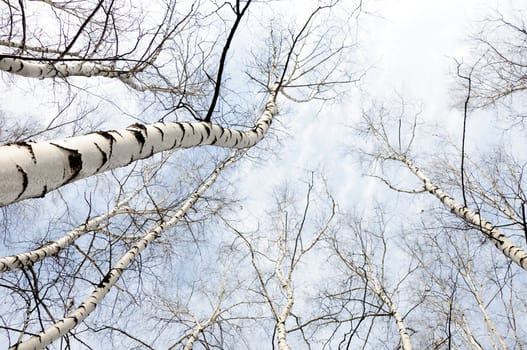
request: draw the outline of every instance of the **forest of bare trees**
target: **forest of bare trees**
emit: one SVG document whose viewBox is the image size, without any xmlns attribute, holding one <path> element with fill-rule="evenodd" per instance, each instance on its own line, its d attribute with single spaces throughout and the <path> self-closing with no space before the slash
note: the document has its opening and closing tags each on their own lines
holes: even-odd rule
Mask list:
<svg viewBox="0 0 527 350">
<path fill-rule="evenodd" d="M 527 82 L 527 18 L 522 13 L 494 7 L 477 24 L 477 31 L 465 34 L 471 44 L 470 57 L 452 58 L 452 96 L 457 134 L 439 125 L 402 94 L 394 101 L 376 100 L 363 80 L 374 67 L 360 60 L 362 21 L 383 16 L 366 1 L 321 0 L 299 1 L 139 1 L 95 0 L 91 1 L 9 0 L 0 4 L 0 73 L 2 88 L 0 121 L 0 347 L 8 349 L 406 349 L 527 349 L 527 302 L 522 293 L 527 279 L 527 198 L 523 190 L 523 171 L 527 162 L 522 150 Z M 312 114 L 330 124 L 337 106 L 360 102 L 361 113 L 346 120 L 347 141 L 321 131 L 305 143 L 333 145 L 342 163 L 352 164 L 353 176 L 366 178 L 382 195 L 365 201 L 356 196 L 341 196 L 352 175 L 333 176 L 331 169 L 305 163 L 300 179 L 288 168 L 284 150 L 299 139 L 293 121 L 308 130 Z M 287 166 L 270 174 L 260 169 L 273 158 Z M 261 173 L 246 189 L 243 180 Z"/>
</svg>

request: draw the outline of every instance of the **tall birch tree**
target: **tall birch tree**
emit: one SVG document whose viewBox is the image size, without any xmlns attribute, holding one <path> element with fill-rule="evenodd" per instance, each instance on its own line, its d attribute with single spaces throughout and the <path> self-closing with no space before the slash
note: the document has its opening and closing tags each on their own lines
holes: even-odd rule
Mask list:
<svg viewBox="0 0 527 350">
<path fill-rule="evenodd" d="M 6 115 L 6 123 L 14 132 L 2 136 L 0 155 L 0 198 L 6 242 L 0 262 L 3 296 L 13 302 L 2 311 L 0 339 L 14 349 L 89 346 L 102 340 L 95 334 L 104 334 L 114 346 L 157 347 L 157 340 L 137 333 L 137 326 L 129 325 L 149 313 L 144 309 L 155 288 L 169 274 L 186 274 L 177 268 L 178 255 L 192 247 L 205 250 L 203 230 L 210 225 L 210 219 L 233 204 L 228 180 L 220 180 L 224 168 L 265 138 L 282 104 L 332 99 L 356 79 L 348 67 L 352 40 L 341 23 L 326 21 L 330 18 L 351 18 L 360 10 L 335 1 L 320 3 L 289 23 L 271 18 L 273 3 L 252 1 L 208 2 L 121 2 L 103 0 L 83 2 L 25 1 L 3 3 L 0 21 L 0 75 L 13 90 L 32 91 L 37 100 L 41 91 L 55 108 L 50 114 L 44 102 L 30 112 L 31 127 L 19 116 Z M 226 286 L 221 285 L 212 311 L 203 321 L 197 318 L 184 337 L 159 343 L 190 348 L 196 343 L 209 344 L 206 338 L 235 305 L 225 300 Z M 197 151 L 193 147 L 215 145 L 227 150 L 205 148 Z M 49 221 L 44 225 L 40 215 L 49 211 Z M 214 190 L 213 182 L 222 181 L 222 191 Z M 267 150 L 255 147 L 252 154 L 259 156 Z M 164 270 L 160 267 L 167 263 L 173 268 Z M 201 314 L 190 309 L 188 316 Z M 232 149 L 242 152 L 227 156 Z"/>
<path fill-rule="evenodd" d="M 519 296 L 518 284 L 525 281 L 526 262 L 524 221 L 522 216 L 523 180 L 523 157 L 502 143 L 488 145 L 478 144 L 478 149 L 459 145 L 472 139 L 452 140 L 450 135 L 427 128 L 419 117 L 419 113 L 412 115 L 410 105 L 390 109 L 378 104 L 364 113 L 362 126 L 358 129 L 375 142 L 360 151 L 364 160 L 368 160 L 372 176 L 380 182 L 380 186 L 392 191 L 398 201 L 410 199 L 399 214 L 407 219 L 406 232 L 400 237 L 408 255 L 420 263 L 412 279 L 418 287 L 410 293 L 423 302 L 408 320 L 413 323 L 420 323 L 427 328 L 426 334 L 416 334 L 414 343 L 420 346 L 448 347 L 505 349 L 524 346 L 518 325 L 525 316 L 525 304 Z M 470 132 L 470 119 L 467 128 L 460 127 L 459 137 Z M 514 130 L 505 126 L 508 137 L 518 137 Z M 461 111 L 459 124 L 463 125 L 463 112 Z M 424 143 L 428 147 L 417 147 Z"/>
</svg>

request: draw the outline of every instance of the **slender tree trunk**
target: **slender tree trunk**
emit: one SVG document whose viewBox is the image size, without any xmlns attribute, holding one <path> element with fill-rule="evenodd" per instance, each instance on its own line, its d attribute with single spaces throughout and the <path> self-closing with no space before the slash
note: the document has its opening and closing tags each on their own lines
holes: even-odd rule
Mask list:
<svg viewBox="0 0 527 350">
<path fill-rule="evenodd" d="M 459 204 L 448 194 L 444 192 L 441 188 L 434 184 L 426 175 L 407 158 L 403 155 L 396 155 L 392 158 L 405 164 L 411 172 L 423 182 L 425 190 L 437 197 L 441 202 L 460 218 L 471 225 L 477 228 L 493 241 L 496 247 L 507 257 L 527 271 L 527 252 L 516 245 L 500 230 L 491 223 L 482 218 L 479 214 L 466 207 Z"/>
<path fill-rule="evenodd" d="M 457 325 L 463 332 L 465 335 L 467 344 L 469 344 L 471 349 L 482 350 L 484 350 L 483 349 L 476 339 L 463 312 L 460 312 L 461 315 L 460 318 L 454 318 L 454 321 Z"/>
<path fill-rule="evenodd" d="M 218 304 L 216 309 L 215 309 L 213 314 L 203 323 L 198 323 L 191 333 L 188 337 L 189 338 L 186 344 L 185 345 L 184 350 L 192 350 L 193 347 L 195 343 L 199 338 L 199 335 L 208 327 L 212 325 L 220 314 L 220 304 Z M 172 347 L 169 349 L 173 349 Z"/>
<path fill-rule="evenodd" d="M 379 281 L 375 274 L 371 272 L 371 264 L 367 259 L 366 263 L 366 267 L 359 267 L 352 261 L 344 256 L 337 248 L 336 252 L 340 260 L 354 273 L 363 280 L 367 288 L 385 303 L 388 307 L 392 316 L 395 320 L 400 337 L 401 350 L 412 350 L 411 340 L 403 318 L 398 309 L 397 306 L 387 294 L 383 286 Z"/>
<path fill-rule="evenodd" d="M 280 255 L 275 264 L 275 273 L 280 284 L 286 295 L 286 301 L 281 313 L 277 317 L 276 323 L 278 346 L 278 350 L 289 350 L 291 349 L 287 342 L 286 320 L 290 315 L 294 302 L 291 276 L 292 272 L 292 267 L 289 271 L 287 279 L 284 276 L 281 269 L 283 261 L 286 255 L 287 249 L 286 245 L 287 243 L 286 235 L 287 235 L 286 229 L 284 229 L 280 238 L 279 244 L 280 246 Z"/>
<path fill-rule="evenodd" d="M 380 285 L 378 280 L 373 274 L 368 271 L 362 271 L 358 268 L 355 272 L 360 275 L 367 284 L 369 289 L 373 291 L 389 308 L 392 315 L 395 320 L 398 331 L 400 335 L 400 342 L 402 350 L 412 350 L 412 347 L 409 335 L 405 324 L 403 318 L 394 302 L 388 296 L 385 291 Z"/>
<path fill-rule="evenodd" d="M 25 77 L 41 79 L 56 78 L 66 78 L 75 76 L 86 77 L 96 77 L 114 78 L 118 79 L 131 88 L 140 92 L 148 91 L 161 92 L 175 94 L 196 95 L 196 91 L 185 89 L 175 86 L 161 86 L 154 84 L 142 83 L 136 80 L 134 74 L 126 70 L 118 70 L 110 66 L 84 61 L 79 57 L 79 62 L 69 62 L 37 63 L 13 57 L 7 57 L 0 55 L 0 70 L 13 74 Z M 0 45 L 5 45 L 10 43 L 0 40 Z M 41 47 L 36 50 L 42 51 Z"/>
<path fill-rule="evenodd" d="M 489 340 L 492 344 L 494 349 L 498 349 L 494 342 L 495 338 L 499 344 L 499 348 L 503 350 L 507 350 L 508 348 L 504 340 L 498 331 L 496 326 L 489 315 L 485 306 L 480 292 L 477 288 L 471 276 L 467 271 L 464 275 L 466 281 L 474 297 L 483 316 L 484 321 L 488 332 Z"/>
<path fill-rule="evenodd" d="M 135 244 L 117 263 L 107 274 L 87 299 L 75 310 L 67 316 L 53 325 L 38 334 L 28 339 L 9 348 L 11 350 L 37 350 L 42 349 L 64 335 L 80 323 L 91 314 L 120 278 L 125 270 L 145 248 L 163 232 L 178 223 L 179 221 L 196 202 L 199 198 L 216 180 L 223 169 L 234 162 L 239 158 L 235 155 L 233 155 L 221 164 L 220 164 L 204 183 L 186 200 L 178 211 L 171 219 L 156 226 L 152 229 L 139 240 Z"/>
<path fill-rule="evenodd" d="M 31 251 L 0 258 L 0 273 L 17 269 L 23 268 L 48 257 L 56 255 L 62 250 L 71 244 L 84 234 L 95 229 L 102 223 L 110 218 L 120 214 L 129 212 L 129 209 L 125 207 L 129 202 L 133 198 L 145 187 L 142 186 L 130 195 L 118 203 L 108 212 L 97 216 L 89 220 L 84 224 L 77 227 L 59 239 L 54 241 L 49 242 L 38 248 Z"/>
</svg>

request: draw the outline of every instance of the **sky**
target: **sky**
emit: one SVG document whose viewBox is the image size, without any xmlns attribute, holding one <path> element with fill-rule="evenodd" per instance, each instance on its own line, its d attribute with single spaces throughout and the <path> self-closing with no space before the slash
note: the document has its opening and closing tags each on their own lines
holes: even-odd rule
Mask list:
<svg viewBox="0 0 527 350">
<path fill-rule="evenodd" d="M 377 184 L 362 177 L 363 171 L 343 158 L 347 152 L 344 140 L 350 140 L 350 127 L 360 119 L 361 111 L 373 101 L 395 101 L 400 94 L 405 100 L 422 106 L 425 120 L 440 120 L 444 127 L 454 132 L 459 129 L 460 113 L 458 109 L 453 108 L 452 91 L 456 83 L 454 76 L 455 65 L 454 58 L 460 60 L 469 54 L 468 36 L 475 30 L 474 21 L 481 19 L 488 10 L 494 6 L 495 1 L 465 0 L 428 1 L 408 0 L 386 1 L 364 1 L 364 9 L 357 23 L 357 48 L 352 59 L 357 61 L 357 74 L 362 74 L 364 67 L 369 67 L 361 81 L 351 89 L 343 103 L 327 106 L 322 111 L 309 104 L 300 104 L 289 107 L 279 117 L 280 127 L 287 131 L 288 136 L 279 152 L 279 157 L 270 157 L 266 164 L 260 164 L 259 172 L 249 172 L 243 187 L 248 191 L 263 177 L 277 184 L 285 178 L 290 179 L 304 177 L 305 171 L 324 169 L 335 181 L 342 203 L 351 196 L 369 198 Z M 5 110 L 11 111 L 10 117 L 23 118 L 36 110 L 56 107 L 46 102 L 45 96 L 49 90 L 42 91 L 34 88 L 37 83 L 25 80 L 25 96 L 16 91 L 5 91 L 1 99 Z M 105 81 L 97 92 L 118 99 L 123 89 L 116 83 Z M 113 114 L 102 116 L 106 121 L 105 128 L 123 126 L 123 114 L 113 110 Z M 125 113 L 140 114 L 140 108 L 132 99 L 124 102 L 116 101 L 119 105 L 126 106 Z M 304 1 L 299 1 L 296 8 L 309 10 Z M 26 98 L 31 94 L 39 98 Z M 246 164 L 248 170 L 253 164 Z"/>
<path fill-rule="evenodd" d="M 343 103 L 325 107 L 321 113 L 310 105 L 296 105 L 279 116 L 280 123 L 284 124 L 290 136 L 281 147 L 279 157 L 273 157 L 256 172 L 249 172 L 245 179 L 243 187 L 249 191 L 263 179 L 271 183 L 280 183 L 285 178 L 291 180 L 305 176 L 305 171 L 322 169 L 328 177 L 341 205 L 351 207 L 371 201 L 375 193 L 383 192 L 384 186 L 377 181 L 363 176 L 368 169 L 362 169 L 348 157 L 349 143 L 353 144 L 352 126 L 360 120 L 361 111 L 369 106 L 372 101 L 397 101 L 401 95 L 406 101 L 422 108 L 421 117 L 427 121 L 437 122 L 449 132 L 458 133 L 462 120 L 462 113 L 455 105 L 453 90 L 456 86 L 454 59 L 461 60 L 468 58 L 470 51 L 469 36 L 475 29 L 474 21 L 480 20 L 493 5 L 494 1 L 436 1 L 398 0 L 365 2 L 365 12 L 359 17 L 357 34 L 359 44 L 355 53 L 358 67 L 368 67 L 366 74 L 358 84 L 353 87 Z M 254 203 L 259 203 L 262 199 L 256 198 Z M 247 164 L 247 169 L 253 165 Z"/>
<path fill-rule="evenodd" d="M 284 137 L 279 145 L 272 146 L 274 152 L 263 161 L 256 162 L 242 161 L 233 172 L 239 196 L 247 198 L 244 209 L 256 218 L 262 219 L 266 208 L 261 204 L 270 202 L 272 191 L 253 191 L 265 184 L 266 189 L 286 183 L 300 184 L 309 171 L 317 171 L 328 179 L 329 187 L 342 208 L 371 208 L 377 199 L 384 199 L 388 196 L 398 197 L 392 193 L 388 195 L 384 185 L 373 179 L 364 176 L 369 170 L 362 167 L 349 155 L 349 149 L 358 143 L 350 128 L 360 120 L 361 111 L 369 106 L 372 101 L 397 101 L 400 96 L 415 105 L 422 107 L 421 117 L 428 122 L 437 123 L 447 133 L 458 137 L 462 118 L 453 90 L 459 82 L 455 78 L 455 60 L 470 60 L 470 45 L 469 37 L 477 28 L 475 21 L 482 19 L 495 5 L 497 1 L 459 0 L 432 1 L 428 0 L 401 0 L 375 1 L 365 1 L 365 11 L 358 20 L 356 58 L 358 75 L 366 65 L 367 71 L 362 80 L 353 87 L 341 103 L 325 105 L 322 110 L 309 104 L 299 104 L 283 109 L 274 125 Z M 43 91 L 39 99 L 26 99 L 29 95 L 35 93 L 31 88 L 35 83 L 27 82 L 27 96 L 13 95 L 7 90 L 0 97 L 4 110 L 16 111 L 15 117 L 21 117 L 43 107 L 47 91 Z M 137 112 L 141 109 L 133 103 L 127 103 L 128 112 Z M 118 87 L 110 82 L 100 94 Z M 121 120 L 114 119 L 108 125 L 122 124 Z"/>
<path fill-rule="evenodd" d="M 242 162 L 236 172 L 236 178 L 242 180 L 237 184 L 241 197 L 248 198 L 243 209 L 255 219 L 246 221 L 246 227 L 255 229 L 256 222 L 265 222 L 266 203 L 271 203 L 273 191 L 253 191 L 262 185 L 271 186 L 293 185 L 298 193 L 303 193 L 308 172 L 316 171 L 327 179 L 329 188 L 341 211 L 364 213 L 368 217 L 381 202 L 387 210 L 387 218 L 394 233 L 423 215 L 429 203 L 437 207 L 435 199 L 425 195 L 415 196 L 395 193 L 378 180 L 367 176 L 373 172 L 356 160 L 357 156 L 349 153 L 359 146 L 366 140 L 356 137 L 352 128 L 360 121 L 362 110 L 368 108 L 374 101 L 398 108 L 401 95 L 408 104 L 408 113 L 419 110 L 422 122 L 436 127 L 438 133 L 450 135 L 457 144 L 461 144 L 462 111 L 459 107 L 459 96 L 454 90 L 460 84 L 455 75 L 456 61 L 469 61 L 471 48 L 470 36 L 479 28 L 475 22 L 482 19 L 494 5 L 494 1 L 460 0 L 437 1 L 400 0 L 373 2 L 371 10 L 360 17 L 358 24 L 357 66 L 368 67 L 366 74 L 341 103 L 326 106 L 320 111 L 309 104 L 296 105 L 279 115 L 279 128 L 284 128 L 289 136 L 281 140 L 278 155 L 269 157 L 264 163 L 258 163 L 256 170 L 253 162 Z M 421 159 L 420 167 L 444 151 L 437 148 L 436 139 L 421 133 L 420 148 L 415 149 L 416 153 L 430 156 L 430 159 Z M 471 119 L 468 148 L 477 148 L 478 138 L 488 133 L 492 125 L 487 118 L 480 124 Z M 397 260 L 407 262 L 408 256 L 392 246 L 388 269 L 396 276 L 404 271 L 397 268 Z M 403 175 L 409 178 L 409 183 L 418 185 L 413 176 L 404 169 L 391 180 L 399 181 Z M 471 117 L 481 121 L 485 112 Z"/>
</svg>

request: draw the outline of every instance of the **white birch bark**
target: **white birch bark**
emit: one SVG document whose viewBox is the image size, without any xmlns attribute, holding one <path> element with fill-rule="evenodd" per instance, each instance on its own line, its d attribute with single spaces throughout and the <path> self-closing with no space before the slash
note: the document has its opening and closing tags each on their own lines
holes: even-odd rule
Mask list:
<svg viewBox="0 0 527 350">
<path fill-rule="evenodd" d="M 160 122 L 148 125 L 134 124 L 123 130 L 101 131 L 55 141 L 29 142 L 12 143 L 0 147 L 0 207 L 27 198 L 39 197 L 70 182 L 97 174 L 112 169 L 125 166 L 136 160 L 147 158 L 156 153 L 177 148 L 187 148 L 204 145 L 211 145 L 235 149 L 251 148 L 263 138 L 277 112 L 275 103 L 277 85 L 271 89 L 265 108 L 252 129 L 243 131 L 225 128 L 219 125 L 206 122 L 195 123 L 185 122 Z"/>
<path fill-rule="evenodd" d="M 193 330 L 191 334 L 188 335 L 188 340 L 184 347 L 184 350 L 191 350 L 198 339 L 200 334 L 207 328 L 213 324 L 221 313 L 221 300 L 223 297 L 223 293 L 220 296 L 220 300 L 216 306 L 213 313 L 206 321 L 202 323 L 196 320 L 196 326 Z M 170 347 L 169 350 L 175 349 L 174 347 Z M 223 288 L 222 291 L 223 292 Z"/>
<path fill-rule="evenodd" d="M 459 311 L 460 317 L 454 317 L 453 320 L 456 325 L 462 330 L 462 335 L 463 333 L 465 337 L 465 341 L 470 345 L 470 349 L 480 350 L 484 350 L 478 342 L 475 337 L 463 312 Z"/>
<path fill-rule="evenodd" d="M 396 322 L 396 325 L 400 335 L 400 342 L 402 350 L 412 350 L 412 346 L 408 332 L 402 316 L 398 310 L 397 306 L 393 302 L 387 295 L 384 290 L 378 284 L 376 279 L 375 281 L 374 288 L 374 292 L 387 304 Z M 371 275 L 368 275 L 368 279 L 372 277 Z"/>
<path fill-rule="evenodd" d="M 286 321 L 290 314 L 294 303 L 291 274 L 292 274 L 292 267 L 289 271 L 288 278 L 286 279 L 281 270 L 283 261 L 286 255 L 287 247 L 286 248 L 287 236 L 286 228 L 284 228 L 279 242 L 280 250 L 280 255 L 275 264 L 275 274 L 282 288 L 286 294 L 285 304 L 281 312 L 278 316 L 276 320 L 277 337 L 278 347 L 279 350 L 289 350 L 291 349 L 287 342 L 287 338 Z"/>
<path fill-rule="evenodd" d="M 184 350 L 191 350 L 193 347 L 195 343 L 199 338 L 199 335 L 208 327 L 214 322 L 219 313 L 218 310 L 215 310 L 215 313 L 208 319 L 203 323 L 201 323 L 198 321 L 196 326 L 193 330 L 188 336 L 188 340 L 184 347 Z M 168 349 L 174 349 L 174 347 L 172 347 Z"/>
<path fill-rule="evenodd" d="M 351 260 L 343 256 L 341 252 L 336 248 L 336 252 L 340 260 L 354 273 L 363 280 L 369 290 L 382 300 L 388 307 L 392 316 L 395 320 L 400 337 L 401 350 L 412 350 L 411 340 L 403 318 L 398 309 L 397 306 L 387 294 L 383 286 L 375 275 L 371 270 L 371 264 L 366 254 L 365 256 L 367 260 L 366 263 L 367 269 L 358 266 Z"/>
<path fill-rule="evenodd" d="M 17 269 L 23 268 L 27 266 L 51 256 L 57 255 L 62 250 L 73 243 L 77 239 L 86 233 L 97 228 L 103 222 L 116 215 L 129 212 L 129 208 L 125 208 L 129 201 L 139 193 L 145 187 L 142 186 L 124 199 L 116 204 L 116 206 L 106 213 L 97 216 L 89 220 L 84 224 L 80 225 L 59 239 L 54 241 L 49 242 L 38 248 L 31 251 L 0 258 L 0 273 Z"/>
<path fill-rule="evenodd" d="M 455 214 L 466 222 L 481 230 L 487 237 L 491 239 L 496 247 L 507 257 L 527 271 L 527 252 L 516 245 L 500 230 L 491 223 L 482 218 L 480 214 L 456 202 L 450 195 L 446 193 L 439 187 L 432 182 L 426 175 L 407 158 L 403 155 L 396 155 L 392 158 L 405 164 L 412 173 L 423 182 L 425 190 L 432 194 L 438 199 Z"/>
<path fill-rule="evenodd" d="M 196 202 L 199 198 L 216 180 L 223 169 L 237 160 L 237 156 L 234 154 L 218 166 L 205 182 L 193 193 L 189 197 L 175 214 L 168 221 L 160 223 L 143 236 L 132 248 L 127 251 L 103 279 L 87 299 L 75 310 L 64 318 L 54 324 L 38 334 L 28 339 L 9 348 L 9 350 L 36 350 L 43 349 L 54 341 L 60 338 L 84 320 L 91 314 L 120 278 L 125 270 L 146 247 L 166 230 L 176 224 Z"/>
<path fill-rule="evenodd" d="M 0 54 L 0 70 L 13 74 L 25 77 L 41 79 L 54 78 L 62 78 L 76 76 L 88 77 L 97 76 L 112 78 L 129 78 L 131 74 L 126 71 L 120 71 L 108 66 L 85 61 L 75 62 L 37 63 L 12 57 L 2 57 Z"/>
<path fill-rule="evenodd" d="M 354 272 L 358 274 L 364 281 L 367 285 L 369 289 L 379 297 L 389 308 L 393 318 L 395 319 L 396 324 L 400 337 L 400 344 L 402 350 L 412 350 L 412 347 L 409 335 L 403 318 L 398 309 L 396 305 L 386 293 L 383 287 L 379 283 L 376 277 L 369 271 L 358 269 L 356 268 Z"/>
<path fill-rule="evenodd" d="M 0 70 L 13 74 L 25 77 L 41 79 L 54 78 L 64 78 L 76 76 L 87 77 L 92 77 L 96 76 L 108 78 L 117 78 L 132 89 L 143 92 L 148 91 L 182 94 L 184 90 L 176 86 L 172 87 L 168 86 L 161 86 L 154 84 L 141 83 L 135 79 L 133 74 L 128 71 L 115 69 L 114 67 L 79 60 L 78 62 L 36 63 L 16 58 L 7 57 L 1 58 L 0 54 Z M 185 90 L 185 94 L 190 95 L 196 95 L 197 91 Z M 49 52 L 44 49 L 41 49 L 42 52 Z M 0 45 L 4 42 L 0 40 Z"/>
<path fill-rule="evenodd" d="M 176 86 L 163 86 L 139 82 L 131 72 L 126 70 L 119 70 L 114 67 L 83 61 L 81 57 L 78 62 L 37 63 L 12 57 L 0 57 L 0 70 L 13 74 L 25 77 L 41 79 L 54 78 L 64 78 L 76 76 L 87 77 L 92 77 L 96 76 L 108 78 L 118 78 L 125 84 L 134 90 L 143 92 L 148 91 L 177 94 L 196 95 L 198 91 L 192 90 L 185 90 Z M 32 47 L 29 49 L 44 53 L 60 53 L 60 51 L 43 48 Z M 16 44 L 0 40 L 0 45 L 12 46 L 16 46 Z"/>
<path fill-rule="evenodd" d="M 508 348 L 504 340 L 488 313 L 481 294 L 479 289 L 477 288 L 468 271 L 464 271 L 466 272 L 462 272 L 465 280 L 471 291 L 474 297 L 483 316 L 484 321 L 487 328 L 488 335 L 489 341 L 492 345 L 494 349 L 498 349 L 507 350 Z M 498 340 L 499 348 L 496 345 L 494 340 Z"/>
<path fill-rule="evenodd" d="M 137 91 L 143 92 L 147 91 L 164 93 L 173 94 L 184 94 L 188 96 L 198 95 L 199 91 L 196 89 L 185 89 L 175 86 L 169 87 L 171 86 L 162 86 L 154 84 L 144 83 L 140 82 L 133 78 L 129 77 L 120 77 L 120 80 L 125 84 L 131 88 Z"/>
<path fill-rule="evenodd" d="M 63 51 L 57 49 L 49 48 L 51 47 L 35 46 L 27 45 L 27 43 L 23 44 L 5 40 L 0 40 L 0 46 L 4 46 L 7 47 L 20 49 L 37 52 L 43 54 L 52 54 L 59 55 L 63 54 Z M 72 52 L 70 50 L 67 54 L 68 57 L 74 57 L 79 59 L 79 60 L 83 59 L 79 51 Z"/>
</svg>

